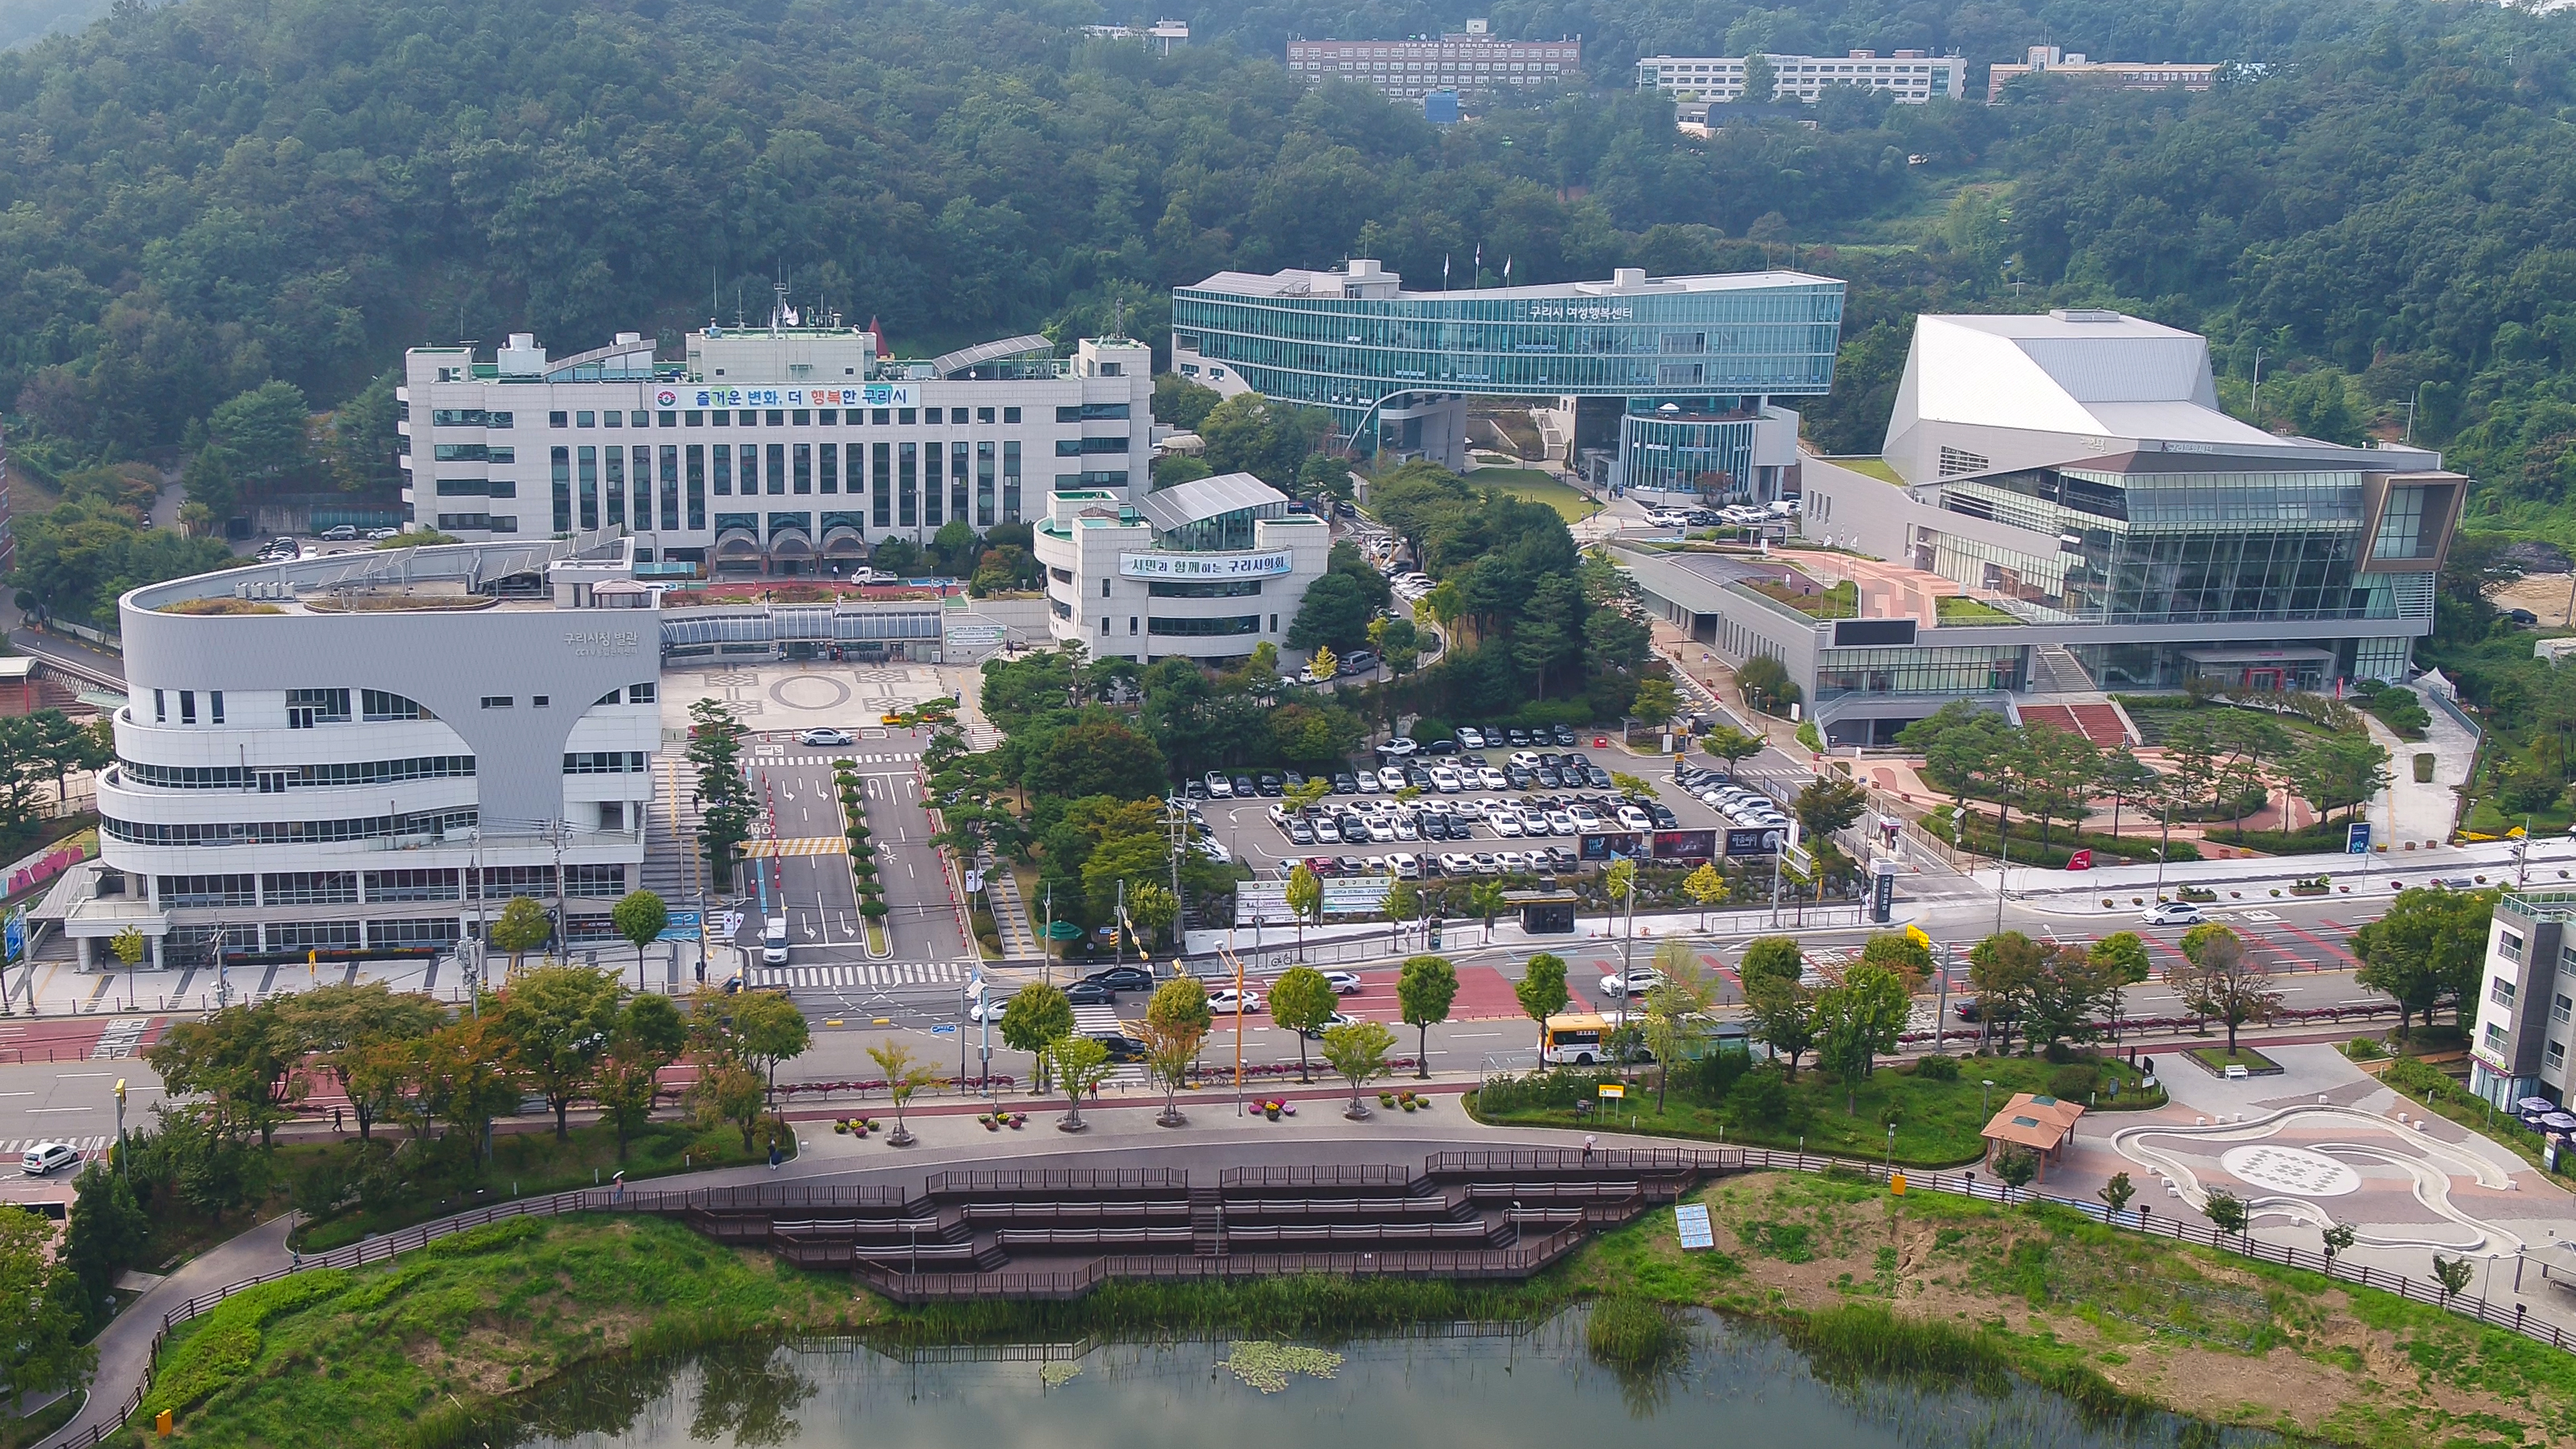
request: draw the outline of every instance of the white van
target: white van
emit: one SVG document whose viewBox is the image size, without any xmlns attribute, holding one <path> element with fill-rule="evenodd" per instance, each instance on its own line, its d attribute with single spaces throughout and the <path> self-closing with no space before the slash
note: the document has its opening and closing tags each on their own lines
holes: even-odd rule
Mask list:
<svg viewBox="0 0 2576 1449">
<path fill-rule="evenodd" d="M 789 934 L 787 918 L 783 916 L 769 916 L 764 924 L 762 958 L 767 965 L 785 965 L 788 961 Z"/>
</svg>

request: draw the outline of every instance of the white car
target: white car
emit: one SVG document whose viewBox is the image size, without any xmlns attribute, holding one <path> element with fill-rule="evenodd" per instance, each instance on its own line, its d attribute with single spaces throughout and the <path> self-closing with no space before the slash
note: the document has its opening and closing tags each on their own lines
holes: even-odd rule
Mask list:
<svg viewBox="0 0 2576 1449">
<path fill-rule="evenodd" d="M 1394 793 L 1406 788 L 1406 781 L 1402 770 L 1394 765 L 1380 768 L 1377 773 L 1381 789 L 1387 793 Z"/>
<path fill-rule="evenodd" d="M 1453 876 L 1464 876 L 1476 873 L 1477 864 L 1473 855 L 1449 851 L 1438 858 L 1442 873 Z"/>
<path fill-rule="evenodd" d="M 1529 837 L 1543 838 L 1551 833 L 1548 821 L 1544 812 L 1536 809 L 1524 808 L 1519 816 L 1524 834 Z"/>
<path fill-rule="evenodd" d="M 1397 736 L 1375 747 L 1376 752 L 1387 757 L 1399 759 L 1413 755 L 1419 748 L 1418 743 L 1409 737 Z"/>
<path fill-rule="evenodd" d="M 1522 852 L 1514 851 L 1504 851 L 1496 853 L 1496 859 L 1500 870 L 1506 873 L 1525 873 L 1533 869 L 1531 858 Z"/>
<path fill-rule="evenodd" d="M 1623 977 L 1615 972 L 1600 977 L 1599 988 L 1603 995 L 1611 997 L 1641 996 L 1663 983 L 1662 974 L 1652 968 L 1640 968 L 1630 969 Z"/>
<path fill-rule="evenodd" d="M 1233 797 L 1233 789 L 1229 777 L 1216 771 L 1209 771 L 1204 778 L 1204 785 L 1212 798 L 1229 799 Z"/>
<path fill-rule="evenodd" d="M 1512 752 L 1508 757 L 1509 763 L 1527 770 L 1536 770 L 1542 763 L 1538 752 L 1524 749 Z"/>
<path fill-rule="evenodd" d="M 1455 731 L 1458 742 L 1465 749 L 1481 749 L 1486 747 L 1486 739 L 1480 730 L 1474 727 L 1460 727 Z"/>
<path fill-rule="evenodd" d="M 1597 811 L 1591 806 L 1578 804 L 1570 809 L 1569 813 L 1580 831 L 1599 831 L 1602 826 L 1602 820 Z"/>
<path fill-rule="evenodd" d="M 42 1177 L 62 1168 L 79 1165 L 84 1160 L 78 1149 L 62 1142 L 41 1142 L 27 1149 L 21 1158 L 24 1175 Z"/>
<path fill-rule="evenodd" d="M 1479 788 L 1498 791 L 1509 789 L 1508 778 L 1504 771 L 1491 766 L 1480 766 L 1477 771 Z"/>
<path fill-rule="evenodd" d="M 1264 1003 L 1258 992 L 1246 989 L 1238 1002 L 1236 989 L 1228 986 L 1209 991 L 1208 1004 L 1211 1012 L 1217 1015 L 1242 1015 L 1260 1011 Z"/>
<path fill-rule="evenodd" d="M 1506 838 L 1522 838 L 1526 832 L 1523 823 L 1517 812 L 1497 812 L 1489 818 L 1488 823 L 1498 836 Z"/>
<path fill-rule="evenodd" d="M 1570 836 L 1576 833 L 1575 822 L 1570 812 L 1559 810 L 1547 812 L 1546 819 L 1549 833 L 1553 835 Z"/>
<path fill-rule="evenodd" d="M 2205 918 L 2200 906 L 2190 902 L 2176 900 L 2159 902 L 2145 909 L 2141 918 L 2144 923 L 2152 925 L 2189 925 L 2201 923 Z"/>
<path fill-rule="evenodd" d="M 826 727 L 817 727 L 801 731 L 796 737 L 798 743 L 805 746 L 846 747 L 855 743 L 854 737 L 842 730 Z"/>
<path fill-rule="evenodd" d="M 1394 875 L 1400 879 L 1420 879 L 1422 875 L 1420 861 L 1414 854 L 1399 852 L 1389 856 L 1389 864 Z"/>
<path fill-rule="evenodd" d="M 1398 838 L 1394 824 L 1390 817 L 1382 815 L 1366 820 L 1366 831 L 1369 841 L 1373 843 L 1388 843 Z"/>
<path fill-rule="evenodd" d="M 1457 770 L 1450 766 L 1444 764 L 1432 766 L 1430 773 L 1435 790 L 1444 794 L 1459 794 L 1463 788 L 1463 783 Z"/>
<path fill-rule="evenodd" d="M 1487 875 L 1499 874 L 1500 868 L 1496 855 L 1480 852 L 1472 857 L 1476 873 Z"/>
<path fill-rule="evenodd" d="M 1633 805 L 1622 805 L 1617 812 L 1617 817 L 1621 825 L 1629 830 L 1642 832 L 1653 829 L 1653 822 L 1643 809 Z"/>
<path fill-rule="evenodd" d="M 1356 973 L 1340 970 L 1329 970 L 1321 973 L 1339 996 L 1359 993 L 1363 988 L 1362 980 Z"/>
<path fill-rule="evenodd" d="M 1337 822 L 1333 818 L 1320 816 L 1313 822 L 1312 831 L 1317 841 L 1329 843 L 1341 843 L 1344 838 Z"/>
<path fill-rule="evenodd" d="M 1408 841 L 1421 839 L 1419 826 L 1415 817 L 1409 814 L 1400 814 L 1394 820 L 1393 831 L 1394 839 Z"/>
</svg>

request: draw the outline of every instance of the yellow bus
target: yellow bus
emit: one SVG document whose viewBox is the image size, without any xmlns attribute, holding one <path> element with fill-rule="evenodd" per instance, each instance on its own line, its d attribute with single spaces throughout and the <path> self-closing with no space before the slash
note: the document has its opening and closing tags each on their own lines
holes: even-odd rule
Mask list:
<svg viewBox="0 0 2576 1449">
<path fill-rule="evenodd" d="M 1612 1025 L 1597 1013 L 1567 1013 L 1547 1017 L 1545 1024 L 1542 1060 L 1551 1065 L 1592 1065 L 1607 1059 L 1602 1044 Z"/>
</svg>

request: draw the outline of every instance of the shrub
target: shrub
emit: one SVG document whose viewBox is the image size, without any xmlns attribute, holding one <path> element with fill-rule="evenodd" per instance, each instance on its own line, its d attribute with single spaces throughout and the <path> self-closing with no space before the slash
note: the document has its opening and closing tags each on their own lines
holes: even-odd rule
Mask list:
<svg viewBox="0 0 2576 1449">
<path fill-rule="evenodd" d="M 2049 1094 L 2066 1101 L 2083 1102 L 2095 1091 L 2098 1084 L 2098 1070 L 2095 1064 L 2088 1062 L 2074 1062 L 2057 1068 L 2048 1075 Z"/>
<path fill-rule="evenodd" d="M 1961 1066 L 1957 1058 L 1944 1054 L 1928 1056 L 1916 1062 L 1913 1071 L 1918 1078 L 1929 1081 L 1955 1081 L 1960 1077 Z"/>
</svg>

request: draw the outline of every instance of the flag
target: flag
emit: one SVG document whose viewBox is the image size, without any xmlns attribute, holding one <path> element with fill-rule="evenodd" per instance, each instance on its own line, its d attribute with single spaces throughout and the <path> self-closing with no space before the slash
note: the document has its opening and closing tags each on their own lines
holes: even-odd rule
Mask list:
<svg viewBox="0 0 2576 1449">
<path fill-rule="evenodd" d="M 1472 273 L 1474 284 L 1480 287 L 1481 281 L 1481 242 L 1479 242 L 1475 249 Z"/>
<path fill-rule="evenodd" d="M 1507 287 L 1510 283 L 1512 264 L 1512 260 L 1508 255 L 1503 271 L 1503 279 Z"/>
<path fill-rule="evenodd" d="M 1451 274 L 1451 259 L 1449 254 L 1444 253 L 1443 272 L 1443 291 L 1447 290 L 1450 284 Z"/>
</svg>

